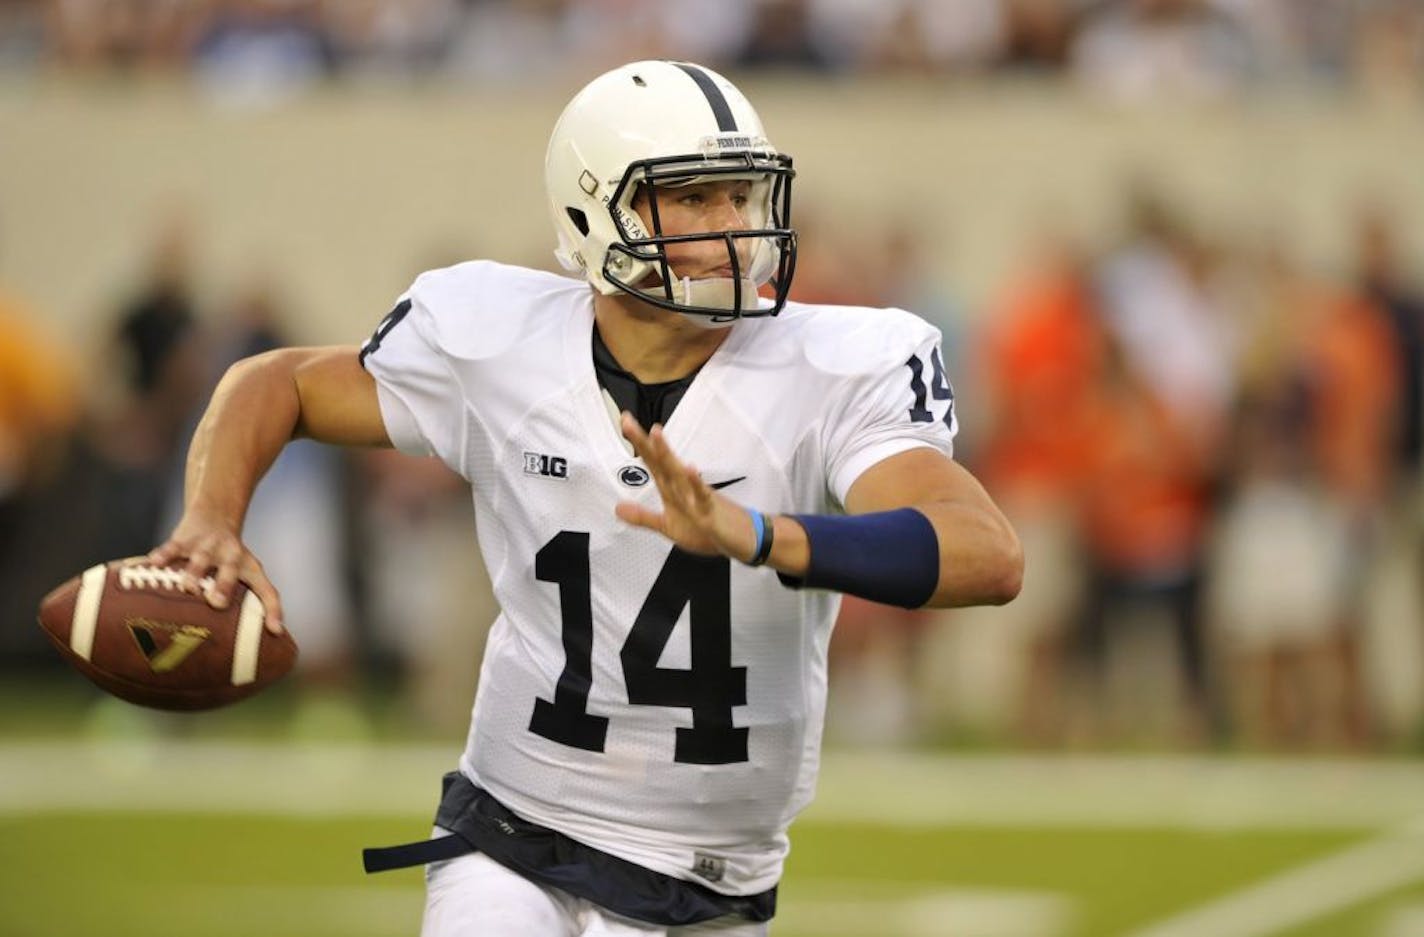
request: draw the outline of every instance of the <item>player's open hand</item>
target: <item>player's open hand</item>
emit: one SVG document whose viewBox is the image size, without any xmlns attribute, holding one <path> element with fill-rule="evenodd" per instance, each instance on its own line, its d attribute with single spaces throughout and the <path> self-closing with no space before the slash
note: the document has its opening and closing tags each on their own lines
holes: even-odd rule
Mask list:
<svg viewBox="0 0 1424 937">
<path fill-rule="evenodd" d="M 687 552 L 705 555 L 725 555 L 745 562 L 755 553 L 756 537 L 751 518 L 744 508 L 711 489 L 694 466 L 680 460 L 669 445 L 662 427 L 656 423 L 647 433 L 626 410 L 620 420 L 622 433 L 650 471 L 662 499 L 662 512 L 631 502 L 620 502 L 616 508 L 616 515 L 625 522 L 659 532 Z"/>
<path fill-rule="evenodd" d="M 243 544 L 238 533 L 228 524 L 199 512 L 187 511 L 168 540 L 149 553 L 148 561 L 162 567 L 186 559 L 185 572 L 197 582 L 212 572 L 214 585 L 203 593 L 210 605 L 219 609 L 229 607 L 237 581 L 245 583 L 261 602 L 265 612 L 266 627 L 273 633 L 282 632 L 282 613 L 279 595 L 254 554 Z"/>
</svg>

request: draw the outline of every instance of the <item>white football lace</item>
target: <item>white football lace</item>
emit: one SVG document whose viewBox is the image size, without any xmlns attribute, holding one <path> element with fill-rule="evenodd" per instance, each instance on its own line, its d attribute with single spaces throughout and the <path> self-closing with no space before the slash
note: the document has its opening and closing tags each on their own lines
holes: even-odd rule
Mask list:
<svg viewBox="0 0 1424 937">
<path fill-rule="evenodd" d="M 203 593 L 214 587 L 215 582 L 211 576 L 206 576 L 201 579 L 194 579 L 181 569 L 163 568 L 145 565 L 122 566 L 119 571 L 119 586 L 124 589 L 147 588 Z"/>
</svg>

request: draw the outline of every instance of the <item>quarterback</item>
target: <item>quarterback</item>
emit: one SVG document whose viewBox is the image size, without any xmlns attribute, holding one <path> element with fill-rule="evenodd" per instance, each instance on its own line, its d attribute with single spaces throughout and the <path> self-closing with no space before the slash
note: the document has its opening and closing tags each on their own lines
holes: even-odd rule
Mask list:
<svg viewBox="0 0 1424 937">
<path fill-rule="evenodd" d="M 555 125 L 546 155 L 546 188 L 563 264 L 575 278 L 479 260 L 421 274 L 362 346 L 282 349 L 235 364 L 216 389 L 188 456 L 184 517 L 151 559 L 217 575 L 216 604 L 242 579 L 266 605 L 270 627 L 282 628 L 278 593 L 240 537 L 249 495 L 284 444 L 295 436 L 437 456 L 470 482 L 478 523 L 476 533 L 501 611 L 488 640 L 466 748 L 446 782 L 430 840 L 367 851 L 367 869 L 426 865 L 425 937 L 715 934 L 742 937 L 768 934 L 791 821 L 814 793 L 825 704 L 827 647 L 840 593 L 908 607 L 1004 603 L 1018 592 L 1023 564 L 1016 536 L 984 490 L 951 456 L 957 416 L 935 329 L 904 310 L 802 305 L 788 299 L 798 246 L 790 217 L 793 161 L 774 147 L 748 100 L 722 76 L 694 64 L 645 60 L 597 77 L 573 99 Z"/>
</svg>

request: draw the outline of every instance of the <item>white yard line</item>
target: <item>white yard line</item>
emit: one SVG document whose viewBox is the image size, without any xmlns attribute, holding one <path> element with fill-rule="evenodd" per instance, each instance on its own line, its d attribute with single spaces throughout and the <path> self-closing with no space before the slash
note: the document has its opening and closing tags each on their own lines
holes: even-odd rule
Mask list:
<svg viewBox="0 0 1424 937">
<path fill-rule="evenodd" d="M 1139 930 L 1129 937 L 1262 937 L 1424 878 L 1424 828 L 1407 822 L 1424 812 L 1424 764 L 1386 760 L 1242 759 L 1207 757 L 956 756 L 832 753 L 825 758 L 818 796 L 805 817 L 814 822 L 868 822 L 913 827 L 942 826 L 1228 830 L 1233 829 L 1396 830 Z M 231 743 L 161 739 L 135 742 L 56 741 L 0 743 L 0 817 L 80 810 L 178 812 L 310 816 L 424 816 L 434 808 L 441 774 L 456 763 L 456 747 Z M 968 933 L 988 937 L 1050 937 L 1067 932 L 1072 907 L 1066 898 L 1044 893 L 927 891 L 906 885 L 882 892 L 862 885 L 788 899 L 780 917 L 785 929 L 834 937 L 874 933 L 910 937 Z M 291 896 L 303 908 L 324 907 L 343 921 L 386 922 L 420 903 L 404 890 L 305 890 Z M 1396 920 L 1388 937 L 1418 937 L 1419 916 Z M 282 902 L 273 900 L 270 913 L 280 916 Z"/>
<path fill-rule="evenodd" d="M 1414 823 L 1394 832 L 1301 866 L 1131 933 L 1128 937 L 1264 937 L 1313 920 L 1424 879 L 1424 825 Z"/>
<path fill-rule="evenodd" d="M 831 753 L 825 760 L 817 797 L 804 816 L 811 822 L 868 822 L 907 827 L 944 826 L 1230 830 L 1235 829 L 1386 830 L 1424 811 L 1424 764 L 1385 760 L 1241 759 L 1208 757 L 952 756 Z M 456 764 L 456 746 L 327 746 L 156 740 L 145 742 L 73 741 L 0 743 L 0 815 L 84 809 L 323 816 L 350 815 L 424 816 L 433 810 L 442 773 Z"/>
<path fill-rule="evenodd" d="M 813 878 L 801 882 L 793 893 L 783 893 L 779 902 L 774 931 L 814 934 L 820 937 L 862 937 L 873 934 L 882 937 L 964 937 L 1055 937 L 1068 933 L 1073 911 L 1072 899 L 1051 892 L 981 888 L 947 888 L 896 882 Z"/>
<path fill-rule="evenodd" d="M 1424 937 L 1424 904 L 1412 904 L 1398 909 L 1390 915 L 1379 937 Z"/>
<path fill-rule="evenodd" d="M 1397 760 L 1239 758 L 1216 756 L 944 756 L 922 755 L 890 756 L 842 753 L 827 759 L 821 790 L 805 817 L 841 821 L 859 820 L 910 826 L 1157 828 L 1228 831 L 1238 829 L 1362 830 L 1390 828 L 1424 811 L 1424 763 Z"/>
<path fill-rule="evenodd" d="M 276 745 L 179 741 L 22 743 L 0 746 L 0 814 L 76 810 L 219 813 L 307 816 L 372 815 L 424 815 L 432 812 L 439 795 L 441 775 L 455 765 L 458 753 L 455 749 L 411 747 Z"/>
<path fill-rule="evenodd" d="M 780 901 L 773 933 L 815 934 L 819 937 L 945 937 L 965 935 L 976 937 L 1057 937 L 1069 933 L 1073 902 L 1063 896 L 1042 892 L 954 889 L 922 890 L 897 896 L 865 893 L 857 883 L 848 883 L 832 897 L 818 880 L 812 888 L 798 888 L 797 895 Z"/>
</svg>

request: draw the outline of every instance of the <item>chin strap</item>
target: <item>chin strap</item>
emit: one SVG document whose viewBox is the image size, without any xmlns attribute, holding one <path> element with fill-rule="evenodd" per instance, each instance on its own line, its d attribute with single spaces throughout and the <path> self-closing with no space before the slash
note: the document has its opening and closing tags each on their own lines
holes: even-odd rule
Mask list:
<svg viewBox="0 0 1424 937">
<path fill-rule="evenodd" d="M 755 281 L 747 278 L 740 279 L 742 304 L 739 309 L 735 304 L 737 281 L 731 278 L 711 278 L 693 279 L 685 277 L 673 281 L 671 290 L 674 301 L 682 305 L 724 309 L 731 313 L 755 310 L 760 302 Z M 727 317 L 684 312 L 683 316 L 703 328 L 714 329 L 726 328 L 736 320 L 734 314 Z"/>
</svg>

